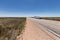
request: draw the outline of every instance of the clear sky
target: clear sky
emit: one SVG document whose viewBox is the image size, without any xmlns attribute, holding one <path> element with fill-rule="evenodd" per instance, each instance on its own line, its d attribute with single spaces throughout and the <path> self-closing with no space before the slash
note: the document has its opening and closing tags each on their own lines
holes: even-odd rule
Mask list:
<svg viewBox="0 0 60 40">
<path fill-rule="evenodd" d="M 14 16 L 18 17 L 23 16 L 51 16 L 55 17 L 53 16 L 60 17 L 60 0 L 0 0 L 0 17 L 3 16 L 4 17 L 9 16 L 13 16 L 14 18 Z"/>
</svg>

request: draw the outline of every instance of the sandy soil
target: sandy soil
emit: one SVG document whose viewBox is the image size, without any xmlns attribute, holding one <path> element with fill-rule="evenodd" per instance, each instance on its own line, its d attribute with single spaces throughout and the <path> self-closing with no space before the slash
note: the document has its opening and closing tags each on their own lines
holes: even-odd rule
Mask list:
<svg viewBox="0 0 60 40">
<path fill-rule="evenodd" d="M 23 32 L 22 37 L 19 37 L 21 38 L 17 40 L 55 40 L 55 39 L 48 35 L 43 31 L 42 32 L 41 27 L 40 29 L 37 25 L 27 18 L 25 30 L 25 32 Z"/>
</svg>

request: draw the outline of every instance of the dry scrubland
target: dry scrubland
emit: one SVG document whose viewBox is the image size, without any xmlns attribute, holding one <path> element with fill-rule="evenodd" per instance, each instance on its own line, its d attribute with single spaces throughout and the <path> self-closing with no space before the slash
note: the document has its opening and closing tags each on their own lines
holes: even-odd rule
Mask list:
<svg viewBox="0 0 60 40">
<path fill-rule="evenodd" d="M 40 19 L 44 19 L 51 20 L 60 21 L 60 17 L 40 17 Z"/>
<path fill-rule="evenodd" d="M 22 18 L 14 17 L 16 18 L 12 17 L 6 18 L 7 17 L 3 18 L 0 18 L 0 40 L 16 40 L 17 36 L 19 36 L 21 33 L 23 29 L 24 31 L 24 29 L 25 25 L 24 27 L 26 19 L 27 18 L 20 17 Z"/>
</svg>

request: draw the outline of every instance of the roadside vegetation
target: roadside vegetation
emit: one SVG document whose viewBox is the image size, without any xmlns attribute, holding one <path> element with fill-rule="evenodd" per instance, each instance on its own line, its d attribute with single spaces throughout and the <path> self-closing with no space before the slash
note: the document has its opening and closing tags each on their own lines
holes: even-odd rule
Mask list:
<svg viewBox="0 0 60 40">
<path fill-rule="evenodd" d="M 60 17 L 40 17 L 40 19 L 52 20 L 59 21 L 60 21 Z"/>
<path fill-rule="evenodd" d="M 16 40 L 17 36 L 19 36 L 24 29 L 26 20 L 26 18 L 22 17 L 7 17 L 3 18 L 0 18 L 0 40 Z"/>
</svg>

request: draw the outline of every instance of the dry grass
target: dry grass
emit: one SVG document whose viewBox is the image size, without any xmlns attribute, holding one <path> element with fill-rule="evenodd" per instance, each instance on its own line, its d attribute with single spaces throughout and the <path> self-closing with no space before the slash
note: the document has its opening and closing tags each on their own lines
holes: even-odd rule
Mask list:
<svg viewBox="0 0 60 40">
<path fill-rule="evenodd" d="M 60 21 L 60 17 L 40 17 L 40 19 L 52 20 L 59 21 Z"/>
<path fill-rule="evenodd" d="M 26 18 L 18 18 L 18 17 L 15 17 L 15 18 L 14 17 L 9 17 L 9 18 L 6 17 L 6 18 L 0 18 L 0 40 L 11 40 L 11 38 L 12 38 L 12 40 L 15 40 L 17 36 L 20 35 L 21 32 L 22 32 L 22 30 L 24 29 L 25 21 L 26 21 Z M 12 37 L 12 35 L 14 36 Z M 15 36 L 15 35 L 17 35 Z M 14 37 L 14 38 L 13 38 Z"/>
</svg>

